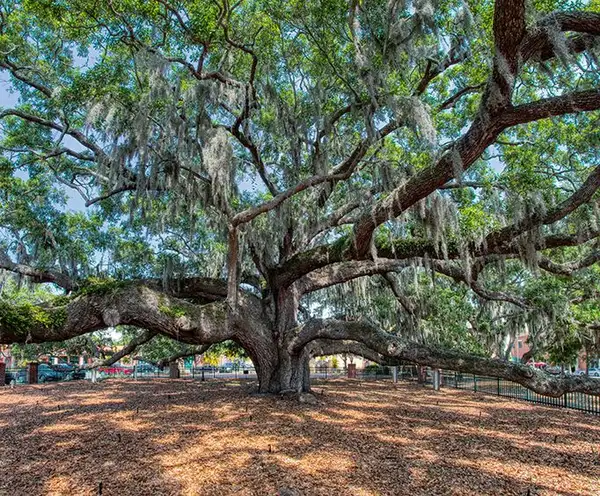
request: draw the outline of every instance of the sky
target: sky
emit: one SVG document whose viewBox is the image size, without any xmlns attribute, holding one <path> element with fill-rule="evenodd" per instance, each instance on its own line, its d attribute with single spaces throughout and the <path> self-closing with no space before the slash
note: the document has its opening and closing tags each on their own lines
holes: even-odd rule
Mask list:
<svg viewBox="0 0 600 496">
<path fill-rule="evenodd" d="M 10 91 L 9 77 L 6 70 L 0 70 L 0 109 L 14 108 L 18 103 L 18 93 Z M 85 201 L 76 191 L 65 186 L 58 185 L 65 193 L 67 197 L 66 211 L 79 212 L 86 210 Z M 28 174 L 24 171 L 19 171 L 16 176 L 26 180 Z M 87 59 L 84 63 L 88 63 Z"/>
</svg>

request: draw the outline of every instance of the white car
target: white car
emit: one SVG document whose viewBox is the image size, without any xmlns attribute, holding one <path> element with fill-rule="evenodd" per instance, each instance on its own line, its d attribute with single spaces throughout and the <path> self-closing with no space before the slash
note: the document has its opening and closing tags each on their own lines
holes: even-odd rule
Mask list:
<svg viewBox="0 0 600 496">
<path fill-rule="evenodd" d="M 594 378 L 600 378 L 600 368 L 589 368 L 588 373 L 589 377 Z M 584 369 L 582 370 L 578 370 L 575 375 L 586 375 L 586 370 Z"/>
</svg>

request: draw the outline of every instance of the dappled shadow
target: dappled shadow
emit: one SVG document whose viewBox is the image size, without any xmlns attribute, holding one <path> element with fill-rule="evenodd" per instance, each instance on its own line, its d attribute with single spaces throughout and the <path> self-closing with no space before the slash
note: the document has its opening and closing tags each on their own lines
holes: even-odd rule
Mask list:
<svg viewBox="0 0 600 496">
<path fill-rule="evenodd" d="M 315 385 L 318 406 L 300 405 L 292 401 L 250 394 L 252 385 L 246 381 L 208 382 L 157 380 L 140 381 L 116 380 L 101 384 L 73 383 L 26 387 L 0 391 L 0 494 L 96 494 L 99 481 L 103 483 L 104 494 L 178 494 L 219 495 L 230 494 L 269 495 L 286 488 L 296 494 L 402 495 L 437 494 L 561 494 L 570 496 L 596 494 L 600 467 L 600 419 L 588 415 L 515 402 L 451 389 L 437 393 L 412 384 L 368 383 L 340 380 Z"/>
</svg>

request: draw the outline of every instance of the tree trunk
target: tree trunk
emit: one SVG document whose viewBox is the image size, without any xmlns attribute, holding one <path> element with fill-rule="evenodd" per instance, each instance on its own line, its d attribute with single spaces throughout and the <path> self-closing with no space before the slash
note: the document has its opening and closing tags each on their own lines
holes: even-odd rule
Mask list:
<svg viewBox="0 0 600 496">
<path fill-rule="evenodd" d="M 310 391 L 309 362 L 310 356 L 306 348 L 292 355 L 288 349 L 288 342 L 293 329 L 298 326 L 299 296 L 296 290 L 288 289 L 279 289 L 275 297 L 275 323 L 272 334 L 274 352 L 268 359 L 269 363 L 258 364 L 261 370 L 269 370 L 270 374 L 259 375 L 259 390 L 263 392 L 274 393 L 291 392 L 298 393 Z M 274 354 L 276 359 L 271 358 Z"/>
<path fill-rule="evenodd" d="M 259 393 L 265 393 L 278 394 L 283 392 L 292 393 L 310 392 L 309 356 L 307 352 L 294 356 L 290 355 L 285 349 L 279 349 L 275 359 L 269 358 L 264 355 L 254 357 L 249 353 L 255 366 L 259 384 Z"/>
</svg>

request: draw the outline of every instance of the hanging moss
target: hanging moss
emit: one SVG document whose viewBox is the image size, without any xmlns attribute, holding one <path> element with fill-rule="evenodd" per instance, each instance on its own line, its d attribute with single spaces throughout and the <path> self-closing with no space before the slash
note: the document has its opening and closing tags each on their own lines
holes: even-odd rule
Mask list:
<svg viewBox="0 0 600 496">
<path fill-rule="evenodd" d="M 67 314 L 66 307 L 62 306 L 57 308 L 55 307 L 46 308 L 35 305 L 29 302 L 21 303 L 10 303 L 0 299 L 0 326 L 9 329 L 17 335 L 26 335 L 31 328 L 59 329 L 64 326 L 67 319 Z"/>
</svg>

